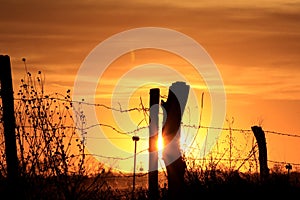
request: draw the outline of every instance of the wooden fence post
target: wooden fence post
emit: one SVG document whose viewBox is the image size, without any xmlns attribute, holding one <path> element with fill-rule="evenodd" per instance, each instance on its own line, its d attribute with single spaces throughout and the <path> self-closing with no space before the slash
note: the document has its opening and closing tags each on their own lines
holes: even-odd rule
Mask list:
<svg viewBox="0 0 300 200">
<path fill-rule="evenodd" d="M 267 179 L 269 175 L 269 171 L 267 157 L 267 150 L 266 143 L 265 134 L 261 127 L 259 126 L 252 126 L 251 128 L 257 141 L 258 146 L 259 150 L 259 155 L 260 173 L 260 177 L 262 182 L 265 182 Z"/>
<path fill-rule="evenodd" d="M 163 120 L 164 124 L 162 129 L 162 133 L 164 142 L 163 159 L 166 166 L 168 179 L 168 199 L 184 199 L 184 175 L 186 167 L 186 164 L 182 157 L 180 149 L 180 129 L 182 117 L 186 104 L 189 92 L 189 87 L 186 83 L 182 82 L 175 82 L 169 89 L 168 97 L 166 102 L 162 102 L 162 106 L 164 107 L 165 111 Z"/>
<path fill-rule="evenodd" d="M 157 146 L 158 136 L 158 120 L 159 106 L 160 92 L 159 88 L 152 88 L 154 89 L 150 89 L 150 114 L 149 121 L 150 119 L 149 134 L 149 171 L 148 178 L 149 194 L 149 198 L 152 200 L 157 200 L 159 196 L 158 191 L 158 150 Z"/>
<path fill-rule="evenodd" d="M 5 139 L 5 149 L 7 169 L 7 175 L 8 181 L 11 187 L 17 187 L 18 179 L 18 164 L 16 144 L 15 126 L 14 105 L 13 93 L 12 80 L 10 57 L 6 55 L 0 55 L 0 70 L 1 94 L 3 110 L 4 135 Z"/>
</svg>

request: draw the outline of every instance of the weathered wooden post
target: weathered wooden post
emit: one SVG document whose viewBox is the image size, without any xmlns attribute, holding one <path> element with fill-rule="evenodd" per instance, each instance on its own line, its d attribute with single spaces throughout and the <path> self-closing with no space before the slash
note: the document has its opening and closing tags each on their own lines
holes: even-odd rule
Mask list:
<svg viewBox="0 0 300 200">
<path fill-rule="evenodd" d="M 258 146 L 259 150 L 259 157 L 260 169 L 260 173 L 261 181 L 264 182 L 266 181 L 269 175 L 269 170 L 267 160 L 267 150 L 266 143 L 265 134 L 261 127 L 257 126 L 252 126 L 251 128 L 257 141 Z"/>
<path fill-rule="evenodd" d="M 149 121 L 150 119 L 149 132 L 149 169 L 148 180 L 149 192 L 149 196 L 151 200 L 155 200 L 159 198 L 158 191 L 158 150 L 157 146 L 158 136 L 158 121 L 159 106 L 160 92 L 159 88 L 152 88 L 154 89 L 150 89 L 150 114 Z"/>
<path fill-rule="evenodd" d="M 186 83 L 182 82 L 175 82 L 169 89 L 168 97 L 166 102 L 162 101 L 162 105 L 165 110 L 163 122 L 164 124 L 162 129 L 162 133 L 164 141 L 163 159 L 166 166 L 168 179 L 168 199 L 180 199 L 184 198 L 184 175 L 186 167 L 186 164 L 182 157 L 180 149 L 180 131 L 181 121 L 188 97 L 189 91 L 189 87 Z"/>
<path fill-rule="evenodd" d="M 5 149 L 7 169 L 7 176 L 10 187 L 17 187 L 18 181 L 18 164 L 16 144 L 15 126 L 14 105 L 13 93 L 12 78 L 11 70 L 10 57 L 6 55 L 0 55 L 0 70 L 1 94 L 3 110 L 4 135 L 5 139 Z M 13 195 L 18 195 L 14 193 Z"/>
</svg>

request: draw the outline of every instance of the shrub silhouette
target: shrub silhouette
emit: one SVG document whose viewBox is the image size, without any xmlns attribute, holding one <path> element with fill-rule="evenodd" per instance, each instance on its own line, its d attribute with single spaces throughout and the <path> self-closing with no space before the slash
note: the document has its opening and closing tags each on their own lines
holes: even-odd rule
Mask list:
<svg viewBox="0 0 300 200">
<path fill-rule="evenodd" d="M 50 94 L 45 93 L 43 73 L 39 71 L 35 77 L 29 72 L 26 73 L 25 78 L 21 80 L 19 91 L 14 93 L 15 101 L 16 138 L 19 166 L 20 179 L 25 198 L 37 198 L 62 199 L 79 199 L 88 196 L 87 191 L 94 187 L 99 189 L 99 184 L 104 184 L 100 181 L 100 175 L 95 176 L 93 180 L 87 179 L 88 173 L 86 164 L 90 159 L 85 152 L 84 137 L 85 134 L 83 129 L 79 130 L 75 127 L 84 127 L 85 123 L 84 115 L 80 107 L 76 110 L 71 100 L 70 95 L 71 91 L 67 90 L 65 95 L 56 93 Z M 1 158 L 0 163 L 0 178 L 5 180 L 6 174 L 6 170 L 3 127 L 0 122 L 1 140 L 2 144 L 0 147 Z M 2 105 L 0 111 L 0 120 L 2 117 Z M 97 166 L 98 170 L 101 170 L 102 166 Z M 75 109 L 75 116 L 71 109 Z M 82 137 L 77 136 L 79 131 Z"/>
</svg>

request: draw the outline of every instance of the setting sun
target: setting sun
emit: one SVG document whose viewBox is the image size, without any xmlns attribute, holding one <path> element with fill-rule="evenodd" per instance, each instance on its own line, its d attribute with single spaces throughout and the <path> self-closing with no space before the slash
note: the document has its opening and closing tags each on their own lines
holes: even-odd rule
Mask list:
<svg viewBox="0 0 300 200">
<path fill-rule="evenodd" d="M 163 150 L 164 146 L 164 142 L 161 134 L 158 135 L 157 148 L 159 152 Z"/>
</svg>

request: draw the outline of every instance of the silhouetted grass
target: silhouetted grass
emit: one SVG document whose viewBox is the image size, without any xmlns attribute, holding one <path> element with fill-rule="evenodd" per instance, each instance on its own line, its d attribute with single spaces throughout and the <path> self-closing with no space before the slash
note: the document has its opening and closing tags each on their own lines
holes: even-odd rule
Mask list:
<svg viewBox="0 0 300 200">
<path fill-rule="evenodd" d="M 259 174 L 255 174 L 243 173 L 236 171 L 231 171 L 233 172 L 219 170 L 213 171 L 208 170 L 203 172 L 203 174 L 191 174 L 191 172 L 187 172 L 186 189 L 186 195 L 188 199 L 195 199 L 202 195 L 206 195 L 212 198 L 216 197 L 229 198 L 240 198 L 244 197 L 251 198 L 261 198 L 264 196 L 269 198 L 282 196 L 283 197 L 291 197 L 295 195 L 300 195 L 300 186 L 298 182 L 298 178 L 300 177 L 300 174 L 295 173 L 293 178 L 284 173 L 277 174 L 275 173 L 271 173 L 269 179 L 264 182 L 262 182 L 257 178 Z"/>
<path fill-rule="evenodd" d="M 208 174 L 217 173 L 218 178 L 196 176 L 196 174 L 191 175 L 189 171 L 186 172 L 185 193 L 186 199 L 199 199 L 203 197 L 215 198 L 219 197 L 224 198 L 254 198 L 259 199 L 263 197 L 268 197 L 268 199 L 272 197 L 284 197 L 286 198 L 300 195 L 300 187 L 296 177 L 288 179 L 287 174 L 271 174 L 268 180 L 264 183 L 259 182 L 256 178 L 257 174 L 246 174 L 238 172 L 218 171 L 219 172 L 203 171 L 204 174 Z M 81 182 L 77 190 L 67 196 L 62 186 L 65 182 L 58 182 L 56 177 L 49 178 L 41 177 L 36 177 L 33 179 L 21 179 L 21 184 L 24 194 L 23 199 L 68 199 L 89 200 L 132 199 L 132 188 L 130 187 L 124 189 L 114 188 L 112 183 L 110 183 L 108 174 L 99 177 L 80 177 Z M 134 199 L 149 200 L 147 186 L 137 185 L 135 192 Z M 77 184 L 78 177 L 74 176 L 65 177 L 70 185 Z M 160 195 L 159 199 L 167 199 L 167 188 L 160 188 Z M 1 194 L 5 194 L 5 184 L 6 180 L 2 179 L 0 182 L 0 190 Z M 114 174 L 115 178 L 119 180 L 131 181 L 132 180 L 122 175 Z M 293 176 L 300 176 L 300 175 L 295 173 Z M 57 189 L 61 186 L 61 189 Z M 146 175 L 144 178 L 147 179 Z"/>
</svg>

